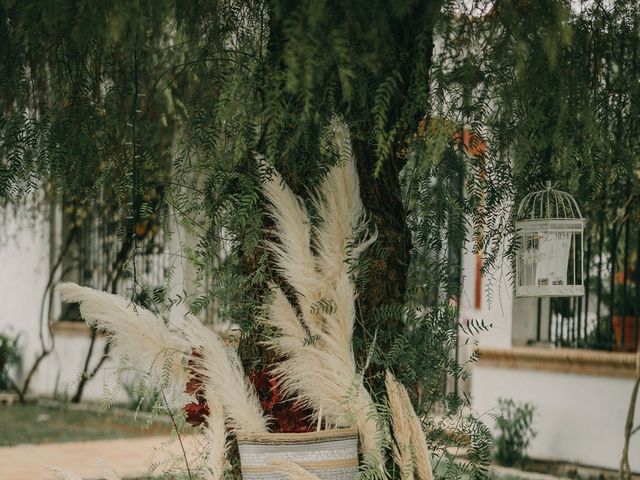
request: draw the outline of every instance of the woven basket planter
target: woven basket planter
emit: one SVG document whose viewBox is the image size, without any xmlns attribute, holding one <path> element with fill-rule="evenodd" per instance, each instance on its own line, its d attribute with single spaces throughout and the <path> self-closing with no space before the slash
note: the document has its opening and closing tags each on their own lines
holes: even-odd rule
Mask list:
<svg viewBox="0 0 640 480">
<path fill-rule="evenodd" d="M 358 475 L 358 434 L 356 429 L 333 429 L 315 432 L 297 433 L 239 434 L 237 438 L 239 447 L 241 467 L 243 480 L 286 480 L 285 475 L 269 463 L 274 460 L 287 460 L 297 464 L 324 480 L 353 480 Z"/>
</svg>

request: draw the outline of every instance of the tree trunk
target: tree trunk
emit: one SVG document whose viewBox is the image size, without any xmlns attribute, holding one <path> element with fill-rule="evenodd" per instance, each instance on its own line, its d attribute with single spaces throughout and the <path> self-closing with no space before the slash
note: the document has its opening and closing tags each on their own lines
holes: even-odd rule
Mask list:
<svg viewBox="0 0 640 480">
<path fill-rule="evenodd" d="M 369 322 L 379 306 L 387 304 L 403 304 L 405 300 L 411 245 L 411 235 L 406 226 L 406 213 L 401 194 L 400 178 L 401 162 L 392 160 L 386 161 L 379 175 L 374 177 L 376 158 L 372 148 L 362 140 L 353 140 L 353 153 L 356 160 L 360 182 L 361 196 L 365 207 L 370 215 L 378 235 L 376 245 L 367 252 L 371 261 L 366 291 L 360 292 L 359 303 L 359 315 L 365 322 Z"/>
<path fill-rule="evenodd" d="M 357 165 L 363 202 L 377 230 L 378 238 L 376 244 L 369 251 L 370 266 L 366 290 L 359 293 L 358 315 L 371 335 L 378 327 L 373 320 L 375 312 L 381 305 L 405 304 L 412 245 L 411 234 L 407 226 L 407 213 L 403 202 L 400 175 L 406 161 L 402 152 L 407 146 L 407 141 L 418 129 L 419 124 L 428 111 L 428 105 L 415 109 L 414 118 L 407 119 L 402 117 L 408 102 L 414 102 L 409 90 L 416 72 L 417 56 L 424 55 L 427 66 L 422 75 L 425 87 L 429 89 L 429 72 L 434 50 L 433 29 L 440 12 L 442 2 L 437 0 L 418 2 L 412 12 L 397 22 L 393 29 L 399 39 L 398 54 L 387 67 L 390 72 L 396 70 L 401 74 L 400 91 L 394 94 L 387 123 L 388 128 L 399 126 L 390 158 L 384 160 L 378 175 L 374 175 L 378 159 L 373 145 L 366 140 L 373 129 L 371 125 L 362 125 L 361 118 L 367 118 L 368 112 L 362 111 L 356 114 L 345 112 L 351 127 L 353 153 Z M 388 338 L 384 335 L 376 340 L 379 348 L 389 348 L 392 339 L 400 333 L 401 318 L 388 319 L 379 332 L 394 333 Z M 425 43 L 420 47 L 416 39 L 422 35 Z"/>
</svg>

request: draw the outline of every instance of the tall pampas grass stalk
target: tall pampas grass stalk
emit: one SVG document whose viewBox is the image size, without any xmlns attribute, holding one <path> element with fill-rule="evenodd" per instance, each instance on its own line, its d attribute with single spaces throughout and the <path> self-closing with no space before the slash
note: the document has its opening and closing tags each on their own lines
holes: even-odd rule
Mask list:
<svg viewBox="0 0 640 480">
<path fill-rule="evenodd" d="M 290 480 L 320 480 L 320 477 L 310 472 L 304 468 L 294 462 L 282 459 L 278 459 L 276 460 L 272 460 L 269 464 L 276 468 L 282 473 Z"/>
<path fill-rule="evenodd" d="M 321 220 L 319 224 L 314 230 L 313 245 L 316 252 L 316 263 L 320 278 L 326 289 L 332 287 L 343 273 L 347 271 L 364 250 L 369 247 L 377 236 L 373 235 L 358 244 L 351 244 L 357 239 L 366 233 L 366 213 L 359 194 L 359 182 L 354 161 L 345 161 L 330 168 L 313 200 L 316 211 Z"/>
<path fill-rule="evenodd" d="M 147 384 L 166 389 L 173 387 L 183 391 L 187 376 L 183 363 L 184 353 L 190 351 L 190 346 L 179 334 L 168 327 L 162 318 L 122 297 L 72 283 L 64 283 L 56 287 L 64 302 L 79 303 L 81 316 L 88 325 L 105 333 L 110 341 L 113 354 L 120 357 L 129 365 L 148 374 Z"/>
<path fill-rule="evenodd" d="M 194 360 L 194 368 L 205 380 L 206 387 L 211 389 L 209 401 L 221 404 L 227 420 L 232 429 L 262 432 L 266 431 L 266 423 L 253 386 L 248 383 L 235 350 L 227 348 L 219 336 L 205 326 L 195 316 L 183 314 L 179 325 L 167 326 L 162 318 L 120 296 L 65 282 L 58 287 L 64 301 L 79 303 L 81 315 L 89 325 L 105 332 L 112 346 L 112 352 L 123 357 L 128 364 L 148 373 L 148 384 L 165 389 L 180 392 L 184 390 L 189 374 L 186 365 L 188 359 Z M 197 357 L 192 356 L 192 349 L 197 353 Z"/>
<path fill-rule="evenodd" d="M 274 232 L 279 242 L 267 242 L 267 248 L 272 252 L 276 267 L 288 283 L 293 287 L 301 318 L 280 288 L 274 286 L 272 301 L 266 310 L 264 322 L 279 333 L 265 343 L 283 359 L 273 370 L 286 393 L 296 397 L 312 409 L 317 419 L 321 411 L 328 425 L 339 427 L 358 426 L 364 458 L 382 467 L 383 462 L 380 432 L 375 417 L 375 409 L 357 371 L 353 351 L 353 338 L 356 292 L 350 273 L 350 264 L 374 239 L 366 236 L 366 216 L 360 199 L 357 173 L 352 159 L 330 169 L 313 201 L 321 219 L 317 227 L 312 228 L 304 203 L 296 197 L 277 172 L 263 182 L 263 192 L 270 203 L 268 211 L 275 224 Z M 359 244 L 357 238 L 365 237 Z"/>
<path fill-rule="evenodd" d="M 400 469 L 400 475 L 402 480 L 414 480 L 414 463 L 413 454 L 411 446 L 411 430 L 409 424 L 409 413 L 406 408 L 406 404 L 403 397 L 400 392 L 401 386 L 397 381 L 390 371 L 387 371 L 385 381 L 391 415 L 391 424 L 395 441 L 393 445 L 393 459 Z"/>
<path fill-rule="evenodd" d="M 393 417 L 392 423 L 399 457 L 396 461 L 404 474 L 407 463 L 406 453 L 401 450 L 407 445 L 407 433 L 410 441 L 413 468 L 416 480 L 433 480 L 433 472 L 430 458 L 430 454 L 421 422 L 414 410 L 406 388 L 395 379 L 388 370 L 386 377 L 388 395 Z M 415 478 L 411 475 L 403 478 Z"/>
<path fill-rule="evenodd" d="M 275 231 L 279 242 L 267 242 L 267 246 L 274 257 L 276 267 L 287 282 L 295 288 L 297 299 L 301 306 L 308 309 L 315 302 L 320 299 L 318 285 L 318 273 L 316 267 L 316 260 L 311 249 L 311 222 L 306 208 L 303 201 L 294 194 L 284 181 L 278 172 L 274 171 L 263 181 L 263 191 L 270 204 L 267 211 L 275 223 Z"/>
<path fill-rule="evenodd" d="M 227 468 L 227 456 L 228 446 L 224 413 L 219 404 L 215 402 L 216 398 L 212 398 L 212 393 L 207 391 L 211 388 L 205 388 L 207 401 L 210 411 L 206 424 L 203 428 L 203 435 L 206 445 L 206 463 L 203 470 L 203 480 L 224 480 Z"/>
</svg>

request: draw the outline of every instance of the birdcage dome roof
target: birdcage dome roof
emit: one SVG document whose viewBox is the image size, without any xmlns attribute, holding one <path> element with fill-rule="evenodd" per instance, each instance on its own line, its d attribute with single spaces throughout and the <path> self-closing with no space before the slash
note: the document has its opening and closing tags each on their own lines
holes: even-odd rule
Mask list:
<svg viewBox="0 0 640 480">
<path fill-rule="evenodd" d="M 553 188 L 549 182 L 545 189 L 528 194 L 524 197 L 519 206 L 517 214 L 517 220 L 521 221 L 532 220 L 556 220 L 569 219 L 582 220 L 582 216 L 578 206 L 574 198 L 568 193 Z"/>
</svg>

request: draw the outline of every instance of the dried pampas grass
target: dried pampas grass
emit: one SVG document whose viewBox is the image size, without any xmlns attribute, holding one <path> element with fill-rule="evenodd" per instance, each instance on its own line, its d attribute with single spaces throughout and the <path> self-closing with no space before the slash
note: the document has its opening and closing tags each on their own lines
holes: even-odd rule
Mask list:
<svg viewBox="0 0 640 480">
<path fill-rule="evenodd" d="M 413 454 L 411 446 L 411 432 L 408 420 L 409 416 L 403 396 L 399 393 L 402 387 L 395 379 L 391 372 L 387 371 L 385 381 L 391 415 L 391 425 L 395 442 L 393 446 L 393 459 L 400 469 L 401 480 L 413 480 L 414 463 Z"/>
<path fill-rule="evenodd" d="M 184 353 L 190 351 L 190 346 L 179 334 L 169 328 L 162 318 L 122 297 L 72 283 L 63 283 L 56 288 L 64 301 L 71 303 L 79 303 L 81 315 L 88 325 L 104 332 L 111 342 L 111 351 L 132 366 L 148 375 L 147 384 L 167 389 L 175 387 L 183 391 L 187 376 L 183 363 Z"/>
<path fill-rule="evenodd" d="M 301 317 L 280 288 L 272 287 L 273 300 L 266 310 L 264 322 L 278 331 L 277 335 L 267 341 L 267 345 L 284 359 L 275 367 L 274 371 L 286 393 L 294 396 L 313 410 L 317 420 L 321 411 L 327 425 L 335 427 L 348 427 L 357 424 L 360 434 L 362 451 L 366 459 L 383 467 L 380 430 L 375 419 L 375 409 L 356 369 L 352 346 L 355 315 L 356 292 L 349 270 L 351 262 L 372 242 L 372 238 L 356 241 L 366 236 L 366 218 L 359 194 L 357 173 L 352 159 L 331 168 L 313 200 L 321 219 L 319 225 L 312 229 L 304 203 L 297 198 L 277 173 L 263 182 L 263 190 L 269 202 L 268 212 L 274 220 L 277 242 L 268 242 L 267 247 L 272 253 L 278 270 L 293 288 Z"/>
<path fill-rule="evenodd" d="M 421 422 L 413 408 L 406 388 L 395 379 L 391 372 L 387 371 L 386 376 L 386 384 L 390 407 L 392 412 L 392 424 L 395 441 L 394 460 L 401 469 L 403 479 L 413 479 L 414 475 L 419 480 L 433 480 L 433 472 L 430 459 L 430 454 Z"/>
<path fill-rule="evenodd" d="M 345 161 L 331 167 L 313 201 L 315 208 L 321 220 L 318 226 L 314 230 L 313 245 L 316 252 L 316 264 L 320 279 L 325 288 L 331 288 L 361 254 L 376 239 L 375 235 L 357 244 L 350 244 L 366 233 L 366 213 L 360 197 L 359 188 L 359 182 L 354 161 Z"/>
<path fill-rule="evenodd" d="M 284 181 L 278 172 L 273 171 L 271 175 L 263 181 L 263 191 L 270 204 L 267 211 L 275 223 L 275 232 L 280 242 L 267 242 L 267 246 L 275 258 L 275 265 L 279 272 L 296 291 L 297 299 L 302 307 L 307 309 L 320 298 L 318 294 L 318 278 L 315 258 L 311 250 L 311 222 L 303 201 L 294 194 Z"/>
<path fill-rule="evenodd" d="M 201 323 L 196 317 L 184 313 L 180 316 L 172 316 L 179 326 L 168 327 L 162 318 L 122 297 L 69 283 L 65 283 L 57 287 L 64 301 L 79 303 L 82 316 L 88 324 L 106 333 L 112 346 L 112 352 L 122 357 L 128 364 L 148 373 L 148 384 L 158 387 L 183 393 L 189 374 L 186 364 L 189 359 L 193 361 L 193 369 L 204 378 L 204 382 L 209 392 L 209 402 L 221 404 L 225 415 L 232 429 L 261 432 L 266 430 L 266 420 L 263 415 L 253 386 L 248 383 L 235 350 L 227 348 L 220 337 Z M 199 355 L 192 357 L 192 349 Z"/>
<path fill-rule="evenodd" d="M 224 480 L 227 468 L 227 458 L 226 456 L 228 448 L 224 414 L 222 408 L 216 403 L 214 403 L 215 399 L 210 400 L 210 394 L 205 394 L 210 408 L 210 412 L 206 424 L 203 428 L 203 436 L 206 443 L 206 463 L 203 470 L 203 480 Z"/>
</svg>

